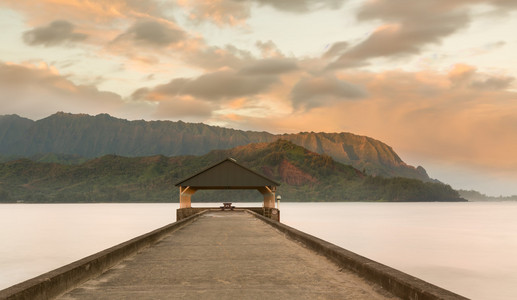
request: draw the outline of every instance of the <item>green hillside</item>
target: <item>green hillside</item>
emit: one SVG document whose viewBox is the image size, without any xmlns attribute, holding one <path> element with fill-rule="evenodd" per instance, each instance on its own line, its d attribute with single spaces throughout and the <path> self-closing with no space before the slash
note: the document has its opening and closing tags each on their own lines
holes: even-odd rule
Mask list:
<svg viewBox="0 0 517 300">
<path fill-rule="evenodd" d="M 439 183 L 423 182 L 415 179 L 371 177 L 352 167 L 335 161 L 330 156 L 317 154 L 283 139 L 275 142 L 252 144 L 225 150 L 216 150 L 202 156 L 188 156 L 166 157 L 161 155 L 146 157 L 125 157 L 114 155 L 108 155 L 79 164 L 65 164 L 37 162 L 27 159 L 0 163 L 0 202 L 15 202 L 20 200 L 30 202 L 178 202 L 178 191 L 174 184 L 180 180 L 228 157 L 233 157 L 240 163 L 281 183 L 279 191 L 285 201 L 462 201 L 457 192 L 448 186 Z M 261 195 L 255 191 L 239 191 L 230 193 L 218 191 L 205 191 L 194 194 L 193 202 L 215 201 L 220 202 L 232 196 L 233 202 L 244 201 L 261 201 Z"/>
</svg>

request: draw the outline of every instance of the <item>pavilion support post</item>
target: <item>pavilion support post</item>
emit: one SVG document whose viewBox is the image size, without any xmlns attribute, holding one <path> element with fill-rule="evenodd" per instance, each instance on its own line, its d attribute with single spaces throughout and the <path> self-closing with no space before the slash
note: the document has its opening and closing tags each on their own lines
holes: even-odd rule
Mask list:
<svg viewBox="0 0 517 300">
<path fill-rule="evenodd" d="M 196 189 L 193 189 L 188 186 L 186 187 L 180 186 L 180 208 L 190 208 L 191 206 L 191 197 L 196 191 Z"/>
<path fill-rule="evenodd" d="M 266 208 L 275 208 L 275 197 L 276 187 L 270 187 L 266 186 L 258 189 L 261 194 L 262 194 L 264 198 L 263 207 Z"/>
</svg>

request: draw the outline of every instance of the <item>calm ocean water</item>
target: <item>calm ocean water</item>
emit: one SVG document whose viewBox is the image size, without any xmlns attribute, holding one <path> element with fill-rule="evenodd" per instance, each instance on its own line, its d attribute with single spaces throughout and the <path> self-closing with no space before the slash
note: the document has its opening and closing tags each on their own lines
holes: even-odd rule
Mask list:
<svg viewBox="0 0 517 300">
<path fill-rule="evenodd" d="M 281 203 L 281 216 L 282 222 L 367 257 L 473 299 L 517 299 L 517 202 L 475 202 L 471 203 Z M 175 221 L 175 214 L 178 204 L 1 204 L 0 211 L 0 289 L 4 288 L 107 248 Z M 251 206 L 237 202 L 236 206 Z M 207 206 L 201 203 L 192 206 Z"/>
</svg>

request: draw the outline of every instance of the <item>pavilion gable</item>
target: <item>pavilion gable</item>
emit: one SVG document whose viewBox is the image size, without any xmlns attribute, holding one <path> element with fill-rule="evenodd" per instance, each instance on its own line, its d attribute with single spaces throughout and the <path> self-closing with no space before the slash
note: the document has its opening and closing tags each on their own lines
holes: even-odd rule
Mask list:
<svg viewBox="0 0 517 300">
<path fill-rule="evenodd" d="M 243 166 L 239 164 L 234 160 L 230 158 L 224 160 L 177 183 L 176 186 L 188 186 L 199 189 L 216 189 L 220 188 L 227 189 L 239 189 L 254 188 L 266 186 L 279 186 L 280 184 Z"/>
<path fill-rule="evenodd" d="M 228 158 L 201 171 L 175 184 L 180 188 L 180 208 L 191 207 L 191 197 L 197 190 L 206 189 L 255 189 L 264 195 L 264 207 L 274 207 L 274 197 L 276 189 L 280 184 L 254 171 L 239 164 L 233 158 Z"/>
</svg>

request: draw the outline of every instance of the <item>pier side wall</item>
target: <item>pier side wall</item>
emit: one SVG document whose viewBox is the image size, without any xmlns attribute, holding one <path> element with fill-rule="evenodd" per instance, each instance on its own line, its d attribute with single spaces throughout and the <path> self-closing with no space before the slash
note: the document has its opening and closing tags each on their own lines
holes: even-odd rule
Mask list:
<svg viewBox="0 0 517 300">
<path fill-rule="evenodd" d="M 209 210 L 215 208 L 200 207 L 192 208 L 194 207 L 191 207 L 187 208 L 181 208 L 176 210 L 176 220 L 179 221 L 194 215 L 203 211 Z"/>
<path fill-rule="evenodd" d="M 253 207 L 239 207 L 234 210 L 249 210 L 266 217 L 276 221 L 280 221 L 280 211 L 275 208 Z M 209 207 L 191 207 L 187 208 L 183 208 L 177 209 L 176 214 L 177 212 L 176 219 L 178 221 L 193 215 L 205 210 L 220 210 L 219 208 Z"/>
<path fill-rule="evenodd" d="M 189 223 L 200 215 L 205 211 L 201 211 L 196 214 L 153 231 L 97 253 L 62 267 L 10 287 L 0 291 L 0 299 L 28 299 L 32 300 L 49 299 L 56 297 L 86 281 L 102 273 L 119 262 L 142 249 L 155 243 L 168 234 Z"/>
<path fill-rule="evenodd" d="M 434 300 L 438 299 L 449 300 L 462 300 L 469 299 L 429 283 L 410 275 L 366 258 L 328 242 L 281 223 L 273 221 L 269 218 L 263 216 L 254 212 L 249 212 L 258 218 L 269 224 L 282 232 L 292 239 L 302 243 L 314 251 L 330 259 L 342 267 L 350 270 L 373 283 L 378 284 L 391 293 L 403 299 L 422 300 Z"/>
</svg>

